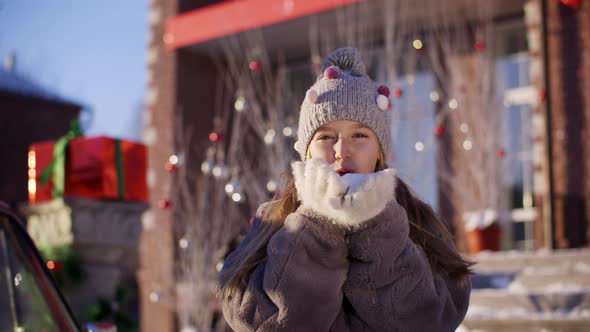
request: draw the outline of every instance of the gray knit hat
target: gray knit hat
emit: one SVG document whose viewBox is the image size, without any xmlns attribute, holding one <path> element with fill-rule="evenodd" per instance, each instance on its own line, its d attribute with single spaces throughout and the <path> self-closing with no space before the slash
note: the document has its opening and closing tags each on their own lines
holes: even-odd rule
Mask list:
<svg viewBox="0 0 590 332">
<path fill-rule="evenodd" d="M 298 131 L 298 140 L 295 144 L 295 149 L 299 152 L 301 159 L 305 161 L 308 146 L 316 130 L 327 123 L 337 120 L 350 120 L 358 122 L 373 130 L 380 142 L 384 157 L 387 156 L 391 146 L 389 89 L 385 86 L 380 86 L 375 83 L 367 76 L 364 64 L 357 49 L 348 47 L 337 49 L 326 58 L 323 65 L 323 74 L 318 78 L 313 86 L 308 90 L 301 106 Z"/>
</svg>

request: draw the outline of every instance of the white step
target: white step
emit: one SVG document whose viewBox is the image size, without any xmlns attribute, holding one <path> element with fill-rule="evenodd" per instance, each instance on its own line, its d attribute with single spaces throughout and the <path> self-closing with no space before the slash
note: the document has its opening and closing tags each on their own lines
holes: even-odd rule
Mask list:
<svg viewBox="0 0 590 332">
<path fill-rule="evenodd" d="M 501 316 L 532 313 L 536 314 L 551 313 L 588 315 L 590 318 L 590 288 L 584 289 L 570 289 L 554 290 L 532 291 L 518 291 L 505 289 L 493 290 L 485 289 L 477 290 L 473 290 L 471 294 L 468 315 L 469 317 L 486 316 L 494 315 Z"/>
<path fill-rule="evenodd" d="M 531 316 L 527 317 L 507 317 L 499 319 L 497 318 L 474 318 L 466 319 L 456 332 L 585 332 L 590 331 L 590 318 L 585 318 L 550 316 Z"/>
<path fill-rule="evenodd" d="M 483 252 L 470 258 L 476 262 L 475 269 L 477 273 L 485 273 L 504 272 L 508 273 L 521 272 L 526 269 L 541 270 L 547 269 L 552 270 L 569 271 L 590 272 L 590 249 L 570 249 L 566 250 L 523 252 L 512 251 L 508 252 Z"/>
</svg>

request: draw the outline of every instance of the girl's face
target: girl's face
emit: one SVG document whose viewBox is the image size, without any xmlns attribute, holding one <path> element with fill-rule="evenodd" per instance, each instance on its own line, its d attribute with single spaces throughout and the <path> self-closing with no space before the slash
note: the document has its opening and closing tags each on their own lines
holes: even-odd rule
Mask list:
<svg viewBox="0 0 590 332">
<path fill-rule="evenodd" d="M 342 176 L 347 173 L 370 173 L 375 172 L 376 166 L 381 154 L 381 150 L 379 142 L 373 131 L 367 127 L 355 121 L 343 120 L 339 120 L 330 122 L 316 130 L 308 148 L 308 157 L 318 158 L 322 159 L 331 164 L 333 169 Z"/>
</svg>

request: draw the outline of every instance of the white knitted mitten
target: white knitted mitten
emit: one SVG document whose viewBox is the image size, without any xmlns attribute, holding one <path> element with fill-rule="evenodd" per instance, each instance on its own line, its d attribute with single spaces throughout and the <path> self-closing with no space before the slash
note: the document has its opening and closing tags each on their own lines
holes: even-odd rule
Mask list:
<svg viewBox="0 0 590 332">
<path fill-rule="evenodd" d="M 350 228 L 356 227 L 379 214 L 394 197 L 395 183 L 395 170 L 390 169 L 368 174 L 348 174 L 341 176 L 331 169 L 328 163 L 320 159 L 313 159 L 306 161 L 293 162 L 292 165 L 298 197 L 303 206 L 310 208 L 317 213 L 333 220 L 340 225 Z"/>
</svg>

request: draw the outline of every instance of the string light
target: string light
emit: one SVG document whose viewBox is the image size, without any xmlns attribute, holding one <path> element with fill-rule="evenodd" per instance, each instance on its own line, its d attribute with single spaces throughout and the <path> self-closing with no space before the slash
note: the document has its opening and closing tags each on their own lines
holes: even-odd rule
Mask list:
<svg viewBox="0 0 590 332">
<path fill-rule="evenodd" d="M 149 298 L 151 302 L 156 303 L 160 301 L 161 297 L 162 296 L 158 293 L 160 292 L 153 291 L 149 294 Z"/>
<path fill-rule="evenodd" d="M 448 104 L 449 108 L 454 110 L 455 109 L 458 107 L 458 103 L 456 99 L 454 98 L 453 98 L 449 100 Z"/>
<path fill-rule="evenodd" d="M 470 151 L 472 149 L 473 145 L 472 141 L 468 139 L 466 139 L 463 143 L 463 147 L 465 150 Z"/>
<path fill-rule="evenodd" d="M 239 96 L 236 100 L 234 104 L 234 107 L 236 111 L 240 113 L 246 110 L 247 106 L 246 100 L 243 96 Z"/>
<path fill-rule="evenodd" d="M 283 130 L 283 135 L 286 137 L 291 137 L 293 134 L 293 129 L 290 127 L 285 127 Z"/>
<path fill-rule="evenodd" d="M 213 160 L 207 159 L 201 165 L 201 170 L 205 175 L 209 175 L 212 173 L 214 166 L 215 168 L 214 162 Z"/>
<path fill-rule="evenodd" d="M 275 181 L 274 180 L 270 180 L 269 182 L 268 180 L 266 187 L 269 192 L 275 192 L 277 188 L 277 185 Z"/>
<path fill-rule="evenodd" d="M 226 166 L 222 164 L 218 164 L 213 167 L 212 172 L 213 176 L 217 178 L 223 179 L 227 179 L 229 176 L 229 171 Z"/>
<path fill-rule="evenodd" d="M 233 193 L 231 197 L 233 201 L 237 203 L 237 202 L 241 202 L 242 198 L 242 194 L 238 193 Z"/>
<path fill-rule="evenodd" d="M 460 131 L 464 133 L 467 133 L 469 131 L 469 127 L 466 123 L 462 123 L 460 126 Z"/>
<path fill-rule="evenodd" d="M 423 44 L 421 40 L 419 39 L 415 39 L 412 44 L 415 49 L 418 50 L 422 49 L 423 48 Z"/>
<path fill-rule="evenodd" d="M 429 98 L 430 96 L 431 101 L 435 102 L 439 101 L 440 97 L 438 92 L 434 91 L 431 92 Z"/>
<path fill-rule="evenodd" d="M 415 149 L 419 152 L 423 151 L 425 147 L 424 145 L 425 144 L 420 141 L 419 141 L 415 143 Z"/>
<path fill-rule="evenodd" d="M 225 190 L 228 195 L 230 195 L 236 192 L 239 192 L 240 190 L 240 182 L 237 180 L 233 180 L 225 185 Z"/>
<path fill-rule="evenodd" d="M 269 145 L 274 143 L 275 138 L 276 134 L 275 130 L 273 129 L 269 129 L 266 134 L 265 133 L 264 140 L 265 144 Z"/>
</svg>

